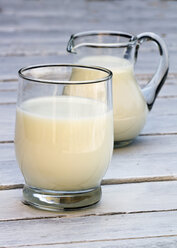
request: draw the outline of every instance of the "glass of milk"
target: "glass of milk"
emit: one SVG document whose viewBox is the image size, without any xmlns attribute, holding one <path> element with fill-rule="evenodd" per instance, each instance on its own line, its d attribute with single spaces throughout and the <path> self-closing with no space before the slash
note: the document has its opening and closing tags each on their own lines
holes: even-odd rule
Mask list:
<svg viewBox="0 0 177 248">
<path fill-rule="evenodd" d="M 23 202 L 38 208 L 56 211 L 62 209 L 72 209 L 91 205 L 98 202 L 101 197 L 101 181 L 106 172 L 112 155 L 113 145 L 113 121 L 112 98 L 112 72 L 107 69 L 99 67 L 86 66 L 67 64 L 56 64 L 52 65 L 39 65 L 22 68 L 19 72 L 19 79 L 18 98 L 16 112 L 15 146 L 16 156 L 18 163 L 25 180 L 25 184 L 23 190 Z"/>
<path fill-rule="evenodd" d="M 115 147 L 121 147 L 130 144 L 133 140 L 141 131 L 145 124 L 148 112 L 151 110 L 155 100 L 167 76 L 168 70 L 168 55 L 166 46 L 163 40 L 157 35 L 153 33 L 143 33 L 136 36 L 127 33 L 112 31 L 91 31 L 87 32 L 84 32 L 72 35 L 68 43 L 67 51 L 73 54 L 74 63 L 77 63 L 85 65 L 97 65 L 105 67 L 109 69 L 113 72 L 113 103 L 114 125 L 114 143 Z M 136 61 L 139 47 L 145 41 L 151 41 L 155 42 L 159 49 L 160 55 L 160 62 L 156 73 L 146 86 L 141 90 L 136 80 L 134 73 L 134 65 Z"/>
</svg>

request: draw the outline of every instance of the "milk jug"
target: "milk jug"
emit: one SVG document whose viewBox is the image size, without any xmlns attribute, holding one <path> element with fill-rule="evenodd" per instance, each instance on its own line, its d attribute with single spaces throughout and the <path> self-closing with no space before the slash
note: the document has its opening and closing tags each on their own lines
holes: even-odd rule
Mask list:
<svg viewBox="0 0 177 248">
<path fill-rule="evenodd" d="M 114 124 L 114 147 L 121 147 L 130 144 L 134 138 L 138 136 L 145 124 L 148 112 L 152 109 L 153 105 L 158 94 L 167 77 L 169 65 L 168 64 L 168 52 L 164 41 L 156 34 L 148 32 L 134 36 L 128 33 L 109 31 L 89 31 L 75 34 L 71 36 L 67 46 L 67 51 L 73 54 L 74 62 L 78 64 L 99 66 L 109 68 L 113 73 L 113 102 Z M 151 41 L 155 42 L 159 50 L 160 58 L 160 62 L 156 72 L 152 79 L 147 84 L 142 90 L 135 79 L 134 71 L 134 67 L 138 54 L 139 46 L 145 41 Z M 89 94 L 93 94 L 90 87 L 85 94 L 89 99 Z M 74 95 L 79 95 L 79 89 L 73 92 L 71 87 L 70 91 Z M 74 78 L 80 78 L 76 71 L 73 74 Z"/>
</svg>

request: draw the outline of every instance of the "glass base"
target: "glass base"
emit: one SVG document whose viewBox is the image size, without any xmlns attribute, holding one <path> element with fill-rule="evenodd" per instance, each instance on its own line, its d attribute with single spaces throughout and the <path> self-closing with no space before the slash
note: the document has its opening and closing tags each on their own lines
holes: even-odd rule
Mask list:
<svg viewBox="0 0 177 248">
<path fill-rule="evenodd" d="M 114 141 L 114 148 L 119 148 L 124 147 L 130 145 L 133 141 L 133 139 L 129 140 L 123 141 Z"/>
<path fill-rule="evenodd" d="M 100 201 L 101 197 L 101 186 L 94 188 L 86 190 L 78 191 L 56 191 L 44 190 L 32 187 L 25 185 L 23 189 L 23 203 L 40 209 L 53 211 L 66 210 L 70 210 L 89 206 L 95 204 Z"/>
</svg>

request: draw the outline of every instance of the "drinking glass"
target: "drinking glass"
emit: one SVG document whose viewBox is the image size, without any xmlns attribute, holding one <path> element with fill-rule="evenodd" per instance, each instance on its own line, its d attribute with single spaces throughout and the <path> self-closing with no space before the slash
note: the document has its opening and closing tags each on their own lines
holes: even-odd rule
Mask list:
<svg viewBox="0 0 177 248">
<path fill-rule="evenodd" d="M 84 207 L 97 203 L 101 197 L 101 181 L 106 172 L 112 155 L 113 145 L 113 122 L 112 99 L 112 72 L 105 68 L 68 64 L 51 64 L 49 65 L 39 65 L 23 68 L 19 70 L 19 77 L 18 98 L 16 112 L 15 145 L 16 157 L 20 168 L 25 180 L 25 184 L 23 190 L 23 202 L 38 208 L 43 209 L 56 211 L 62 209 L 70 209 Z"/>
</svg>

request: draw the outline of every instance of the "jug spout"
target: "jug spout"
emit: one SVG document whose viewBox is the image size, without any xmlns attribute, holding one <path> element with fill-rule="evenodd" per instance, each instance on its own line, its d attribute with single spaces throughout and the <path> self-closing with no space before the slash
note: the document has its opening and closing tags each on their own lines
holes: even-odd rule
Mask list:
<svg viewBox="0 0 177 248">
<path fill-rule="evenodd" d="M 150 32 L 145 32 L 147 33 L 142 33 L 137 36 L 138 42 L 136 49 L 136 56 L 137 56 L 139 48 L 140 45 L 145 41 L 152 41 L 156 43 L 158 47 L 160 56 L 160 61 L 159 65 L 155 74 L 149 82 L 142 90 L 143 95 L 145 99 L 149 110 L 151 110 L 158 94 L 166 79 L 168 73 L 169 67 L 168 54 L 167 47 L 163 39 L 159 37 L 159 36 L 155 34 Z"/>
<path fill-rule="evenodd" d="M 108 55 L 127 59 L 130 63 L 134 64 L 134 55 L 137 42 L 137 38 L 128 33 L 112 31 L 88 31 L 86 32 L 82 32 L 75 34 L 71 35 L 67 45 L 67 52 L 75 54 L 80 57 L 86 56 L 88 57 L 89 55 L 94 56 Z"/>
</svg>

